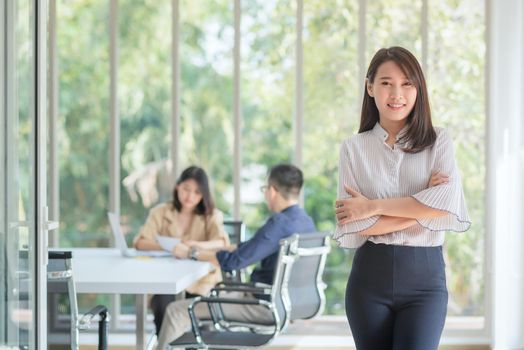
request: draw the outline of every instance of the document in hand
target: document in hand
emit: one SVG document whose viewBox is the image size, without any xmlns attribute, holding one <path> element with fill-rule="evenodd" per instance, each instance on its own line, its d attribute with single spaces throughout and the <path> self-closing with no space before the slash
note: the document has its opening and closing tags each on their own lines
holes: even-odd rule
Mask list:
<svg viewBox="0 0 524 350">
<path fill-rule="evenodd" d="M 165 251 L 172 252 L 173 248 L 180 242 L 180 239 L 166 236 L 163 236 L 157 235 L 156 239 L 159 244 Z"/>
</svg>

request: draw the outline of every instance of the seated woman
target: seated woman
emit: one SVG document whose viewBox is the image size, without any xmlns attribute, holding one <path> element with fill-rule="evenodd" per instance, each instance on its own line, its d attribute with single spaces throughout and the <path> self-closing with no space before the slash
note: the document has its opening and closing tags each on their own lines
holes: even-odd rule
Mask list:
<svg viewBox="0 0 524 350">
<path fill-rule="evenodd" d="M 201 249 L 219 250 L 226 247 L 229 243 L 227 234 L 223 228 L 223 215 L 219 210 L 215 209 L 213 200 L 210 193 L 208 178 L 204 170 L 195 166 L 191 166 L 183 171 L 176 183 L 173 193 L 173 198 L 171 202 L 163 203 L 151 209 L 146 222 L 134 240 L 135 249 L 146 250 L 163 250 L 156 239 L 157 235 L 179 238 L 184 244 Z M 186 289 L 186 297 L 194 297 L 200 295 L 206 295 L 215 284 L 221 280 L 221 271 L 217 269 Z M 154 314 L 154 319 L 157 335 L 160 330 L 165 308 L 170 302 L 174 301 L 174 295 L 153 295 L 150 304 Z"/>
</svg>

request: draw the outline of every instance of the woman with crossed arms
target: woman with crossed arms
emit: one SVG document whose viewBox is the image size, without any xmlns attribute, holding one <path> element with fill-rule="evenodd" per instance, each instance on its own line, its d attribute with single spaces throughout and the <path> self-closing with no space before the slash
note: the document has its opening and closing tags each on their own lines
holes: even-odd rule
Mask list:
<svg viewBox="0 0 524 350">
<path fill-rule="evenodd" d="M 340 153 L 338 198 L 335 209 L 337 225 L 334 237 L 342 248 L 357 248 L 346 290 L 346 312 L 357 350 L 437 350 L 445 320 L 448 297 L 442 248 L 445 230 L 464 232 L 471 226 L 454 156 L 453 144 L 447 131 L 433 126 L 424 76 L 418 61 L 409 51 L 400 47 L 379 50 L 372 59 L 367 73 L 359 133 L 343 141 Z"/>
</svg>

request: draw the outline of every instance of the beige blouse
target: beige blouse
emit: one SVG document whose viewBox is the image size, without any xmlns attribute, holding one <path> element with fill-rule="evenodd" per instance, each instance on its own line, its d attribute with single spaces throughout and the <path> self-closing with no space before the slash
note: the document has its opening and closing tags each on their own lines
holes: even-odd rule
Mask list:
<svg viewBox="0 0 524 350">
<path fill-rule="evenodd" d="M 168 236 L 185 240 L 205 241 L 223 239 L 226 245 L 229 244 L 228 236 L 223 227 L 223 214 L 216 208 L 212 215 L 207 217 L 200 215 L 195 215 L 192 220 L 187 230 L 182 234 L 178 229 L 176 223 L 176 219 L 179 214 L 174 207 L 172 203 L 161 203 L 149 211 L 149 215 L 144 225 L 134 239 L 134 246 L 140 238 L 150 239 L 154 240 L 157 235 Z M 203 295 L 208 294 L 210 290 L 216 283 L 221 281 L 221 272 L 219 268 L 215 268 L 217 269 L 186 289 L 188 293 Z"/>
</svg>

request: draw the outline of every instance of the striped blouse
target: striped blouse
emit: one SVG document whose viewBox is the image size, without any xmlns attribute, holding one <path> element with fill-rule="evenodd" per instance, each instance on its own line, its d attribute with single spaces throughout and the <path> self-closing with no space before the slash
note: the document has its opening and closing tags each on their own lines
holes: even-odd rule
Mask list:
<svg viewBox="0 0 524 350">
<path fill-rule="evenodd" d="M 449 212 L 443 217 L 417 219 L 418 224 L 402 230 L 383 235 L 367 236 L 358 234 L 377 223 L 379 215 L 365 219 L 353 221 L 344 225 L 337 225 L 334 237 L 342 248 L 357 248 L 369 240 L 376 243 L 410 246 L 438 246 L 444 243 L 444 231 L 462 232 L 468 230 L 471 223 L 467 211 L 459 172 L 456 165 L 452 141 L 447 131 L 441 128 L 435 128 L 437 138 L 434 145 L 418 153 L 405 153 L 401 149 L 404 145 L 398 141 L 405 129 L 400 132 L 393 148 L 386 144 L 388 133 L 377 123 L 373 129 L 353 136 L 343 142 L 340 149 L 338 199 L 351 198 L 344 189 L 344 185 L 351 187 L 369 199 L 383 199 L 410 196 L 427 206 Z M 428 183 L 431 176 L 437 170 L 449 175 L 449 182 L 428 189 Z"/>
</svg>

